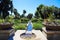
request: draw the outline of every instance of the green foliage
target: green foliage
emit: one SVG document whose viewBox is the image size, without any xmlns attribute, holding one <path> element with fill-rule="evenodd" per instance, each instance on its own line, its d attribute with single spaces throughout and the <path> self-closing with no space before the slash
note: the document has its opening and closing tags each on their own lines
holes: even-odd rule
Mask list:
<svg viewBox="0 0 60 40">
<path fill-rule="evenodd" d="M 23 30 L 21 29 L 25 30 L 27 26 L 27 24 L 29 20 L 26 18 L 22 18 L 19 20 L 15 20 L 14 23 L 15 21 L 14 25 L 15 23 L 14 28 L 16 30 Z M 40 17 L 40 19 L 33 18 L 31 19 L 33 24 L 33 28 L 37 30 L 42 30 L 43 24 L 42 26 L 42 21 L 43 21 Z"/>
<path fill-rule="evenodd" d="M 28 23 L 29 19 L 25 18 L 21 18 L 21 23 Z"/>
<path fill-rule="evenodd" d="M 21 23 L 21 20 L 19 19 L 14 19 L 14 24 L 16 25 Z"/>
<path fill-rule="evenodd" d="M 33 18 L 31 19 L 33 23 L 34 22 L 42 23 L 43 19 L 39 18 L 40 19 Z"/>
<path fill-rule="evenodd" d="M 26 12 L 26 10 L 23 10 L 23 14 L 27 13 Z"/>
<path fill-rule="evenodd" d="M 57 22 L 60 24 L 60 20 L 54 20 Z"/>
<path fill-rule="evenodd" d="M 36 11 L 35 14 L 35 18 L 38 18 L 36 19 L 40 18 L 40 15 L 38 11 Z"/>
<path fill-rule="evenodd" d="M 15 30 L 25 30 L 26 28 L 26 24 L 22 23 L 24 24 L 15 24 L 14 27 Z"/>
<path fill-rule="evenodd" d="M 21 23 L 19 24 L 15 24 L 14 27 L 15 30 L 26 30 L 27 26 L 27 23 Z M 43 25 L 41 24 L 43 23 L 39 23 L 35 22 L 34 24 L 33 22 L 33 29 L 40 30 L 42 30 Z"/>
<path fill-rule="evenodd" d="M 43 25 L 41 24 L 43 23 L 33 23 L 33 28 L 37 30 L 42 30 Z"/>
<path fill-rule="evenodd" d="M 17 10 L 18 9 L 14 9 L 14 15 L 15 15 L 14 19 L 20 19 L 20 15 Z"/>
<path fill-rule="evenodd" d="M 10 15 L 11 16 L 7 16 L 4 21 L 6 22 L 13 23 L 15 21 L 13 20 L 14 16 Z"/>
<path fill-rule="evenodd" d="M 43 22 L 38 19 L 37 23 L 41 23 Z"/>
<path fill-rule="evenodd" d="M 4 19 L 0 19 L 0 23 L 3 23 L 4 21 Z"/>
<path fill-rule="evenodd" d="M 13 5 L 12 0 L 2 0 L 4 1 L 0 0 L 0 16 L 5 19 L 8 15 L 9 17 L 9 12 L 8 11 L 12 12 L 10 11 L 13 9 Z"/>
<path fill-rule="evenodd" d="M 48 18 L 50 22 L 54 21 L 55 18 L 51 13 Z"/>
<path fill-rule="evenodd" d="M 29 19 L 31 19 L 33 15 L 32 13 L 29 13 L 27 17 Z"/>
<path fill-rule="evenodd" d="M 47 15 L 49 14 L 53 15 L 54 13 L 54 17 L 60 19 L 60 10 L 59 12 L 60 9 L 59 8 L 54 6 L 55 5 L 50 6 L 46 6 L 42 4 L 38 6 L 35 13 L 35 17 L 38 18 L 39 18 L 39 14 L 42 19 L 46 19 L 51 15 Z"/>
<path fill-rule="evenodd" d="M 25 17 L 26 11 L 27 10 L 23 10 L 23 15 L 22 13 L 21 18 Z"/>
<path fill-rule="evenodd" d="M 37 22 L 39 20 L 35 18 L 32 18 L 31 21 L 33 22 Z"/>
</svg>

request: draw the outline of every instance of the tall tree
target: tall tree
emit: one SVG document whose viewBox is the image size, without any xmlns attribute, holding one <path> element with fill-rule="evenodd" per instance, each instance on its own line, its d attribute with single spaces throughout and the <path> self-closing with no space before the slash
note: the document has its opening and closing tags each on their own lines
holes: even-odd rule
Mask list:
<svg viewBox="0 0 60 40">
<path fill-rule="evenodd" d="M 49 6 L 45 6 L 41 4 L 41 5 L 38 6 L 36 11 L 35 14 L 35 15 L 39 16 L 37 15 L 40 14 L 40 16 L 42 19 L 46 19 L 51 15 L 53 15 L 53 17 L 58 18 L 59 18 L 60 14 L 60 10 L 59 12 L 60 9 L 59 8 L 54 6 L 55 5 Z"/>
<path fill-rule="evenodd" d="M 8 17 L 9 13 L 8 11 L 10 11 L 13 7 L 12 1 L 10 0 L 0 0 L 0 13 L 3 19 L 4 18 L 5 19 L 7 15 Z"/>
<path fill-rule="evenodd" d="M 26 10 L 23 10 L 23 14 L 27 13 L 26 12 Z"/>
<path fill-rule="evenodd" d="M 32 13 L 29 13 L 27 17 L 29 19 L 31 19 L 33 15 Z"/>
<path fill-rule="evenodd" d="M 37 11 L 41 17 L 42 18 L 44 19 L 44 5 L 42 3 L 41 6 L 40 4 L 38 8 L 37 6 Z"/>
<path fill-rule="evenodd" d="M 26 11 L 27 10 L 23 10 L 22 18 L 23 17 L 25 17 Z"/>
<path fill-rule="evenodd" d="M 20 19 L 20 15 L 17 10 L 18 9 L 14 9 L 15 20 L 16 19 Z"/>
<path fill-rule="evenodd" d="M 60 15 L 59 12 L 59 8 L 57 7 L 55 7 L 54 14 L 55 18 L 60 19 L 59 16 Z"/>
<path fill-rule="evenodd" d="M 36 10 L 35 14 L 35 18 L 38 18 L 36 19 L 40 18 L 40 15 Z"/>
</svg>

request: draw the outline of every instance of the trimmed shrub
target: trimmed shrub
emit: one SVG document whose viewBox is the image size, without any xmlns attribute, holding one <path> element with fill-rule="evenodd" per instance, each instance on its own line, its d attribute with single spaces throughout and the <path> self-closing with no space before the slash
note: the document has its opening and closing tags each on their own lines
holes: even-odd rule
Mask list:
<svg viewBox="0 0 60 40">
<path fill-rule="evenodd" d="M 42 32 L 42 28 L 44 26 L 40 23 L 33 23 L 33 28 L 36 30 L 41 30 Z"/>
<path fill-rule="evenodd" d="M 42 23 L 43 19 L 38 19 L 34 18 L 33 17 L 32 22 Z"/>
<path fill-rule="evenodd" d="M 20 19 L 14 19 L 14 24 L 18 24 L 22 22 L 21 21 Z"/>
<path fill-rule="evenodd" d="M 37 22 L 39 20 L 35 18 L 34 18 L 30 20 L 32 20 L 32 22 Z"/>
<path fill-rule="evenodd" d="M 26 24 L 16 24 L 15 26 L 14 24 L 14 29 L 17 30 L 25 30 L 26 28 Z"/>
<path fill-rule="evenodd" d="M 25 18 L 22 18 L 21 21 L 21 23 L 28 23 L 29 19 Z"/>
<path fill-rule="evenodd" d="M 57 22 L 60 24 L 60 20 L 54 20 Z"/>
<path fill-rule="evenodd" d="M 3 23 L 4 21 L 4 19 L 0 19 L 0 23 Z"/>
</svg>

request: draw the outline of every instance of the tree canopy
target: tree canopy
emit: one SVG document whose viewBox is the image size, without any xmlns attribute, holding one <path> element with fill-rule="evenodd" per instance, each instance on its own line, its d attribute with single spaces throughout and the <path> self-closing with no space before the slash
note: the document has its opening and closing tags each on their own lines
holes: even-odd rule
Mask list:
<svg viewBox="0 0 60 40">
<path fill-rule="evenodd" d="M 29 13 L 27 17 L 29 19 L 31 19 L 33 15 L 32 13 Z"/>
<path fill-rule="evenodd" d="M 50 15 L 54 15 L 52 16 L 58 19 L 60 19 L 60 8 L 57 7 L 53 5 L 51 6 L 46 6 L 42 4 L 38 6 L 35 13 L 35 17 L 39 18 L 40 17 L 43 19 L 47 19 Z"/>
<path fill-rule="evenodd" d="M 20 18 L 20 14 L 18 13 L 17 9 L 14 9 L 14 13 L 15 17 L 14 19 L 19 19 Z"/>
<path fill-rule="evenodd" d="M 0 16 L 5 19 L 7 15 L 8 16 L 9 15 L 9 11 L 13 12 L 11 11 L 13 8 L 13 4 L 11 0 L 0 0 Z"/>
</svg>

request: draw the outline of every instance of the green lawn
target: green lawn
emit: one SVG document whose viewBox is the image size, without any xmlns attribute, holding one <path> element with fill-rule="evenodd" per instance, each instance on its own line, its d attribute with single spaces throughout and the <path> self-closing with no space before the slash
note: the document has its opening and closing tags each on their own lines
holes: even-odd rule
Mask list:
<svg viewBox="0 0 60 40">
<path fill-rule="evenodd" d="M 17 30 L 25 30 L 27 26 L 27 23 L 18 23 L 14 25 L 14 29 Z M 33 25 L 33 29 L 40 30 L 41 30 L 43 26 L 42 23 L 34 22 Z"/>
<path fill-rule="evenodd" d="M 14 19 L 13 23 L 14 23 L 13 29 L 14 28 L 16 30 L 25 30 L 27 27 L 28 20 L 27 23 L 25 19 L 25 22 L 17 19 Z M 33 25 L 33 29 L 40 30 L 42 29 L 43 25 L 42 26 L 42 21 L 40 20 L 36 20 L 36 19 L 32 21 Z M 0 23 L 2 23 L 2 19 L 1 18 Z M 23 24 L 23 22 L 24 22 L 24 23 Z"/>
<path fill-rule="evenodd" d="M 37 30 L 43 29 L 41 28 L 43 27 L 42 23 L 33 23 L 33 28 Z"/>
</svg>

